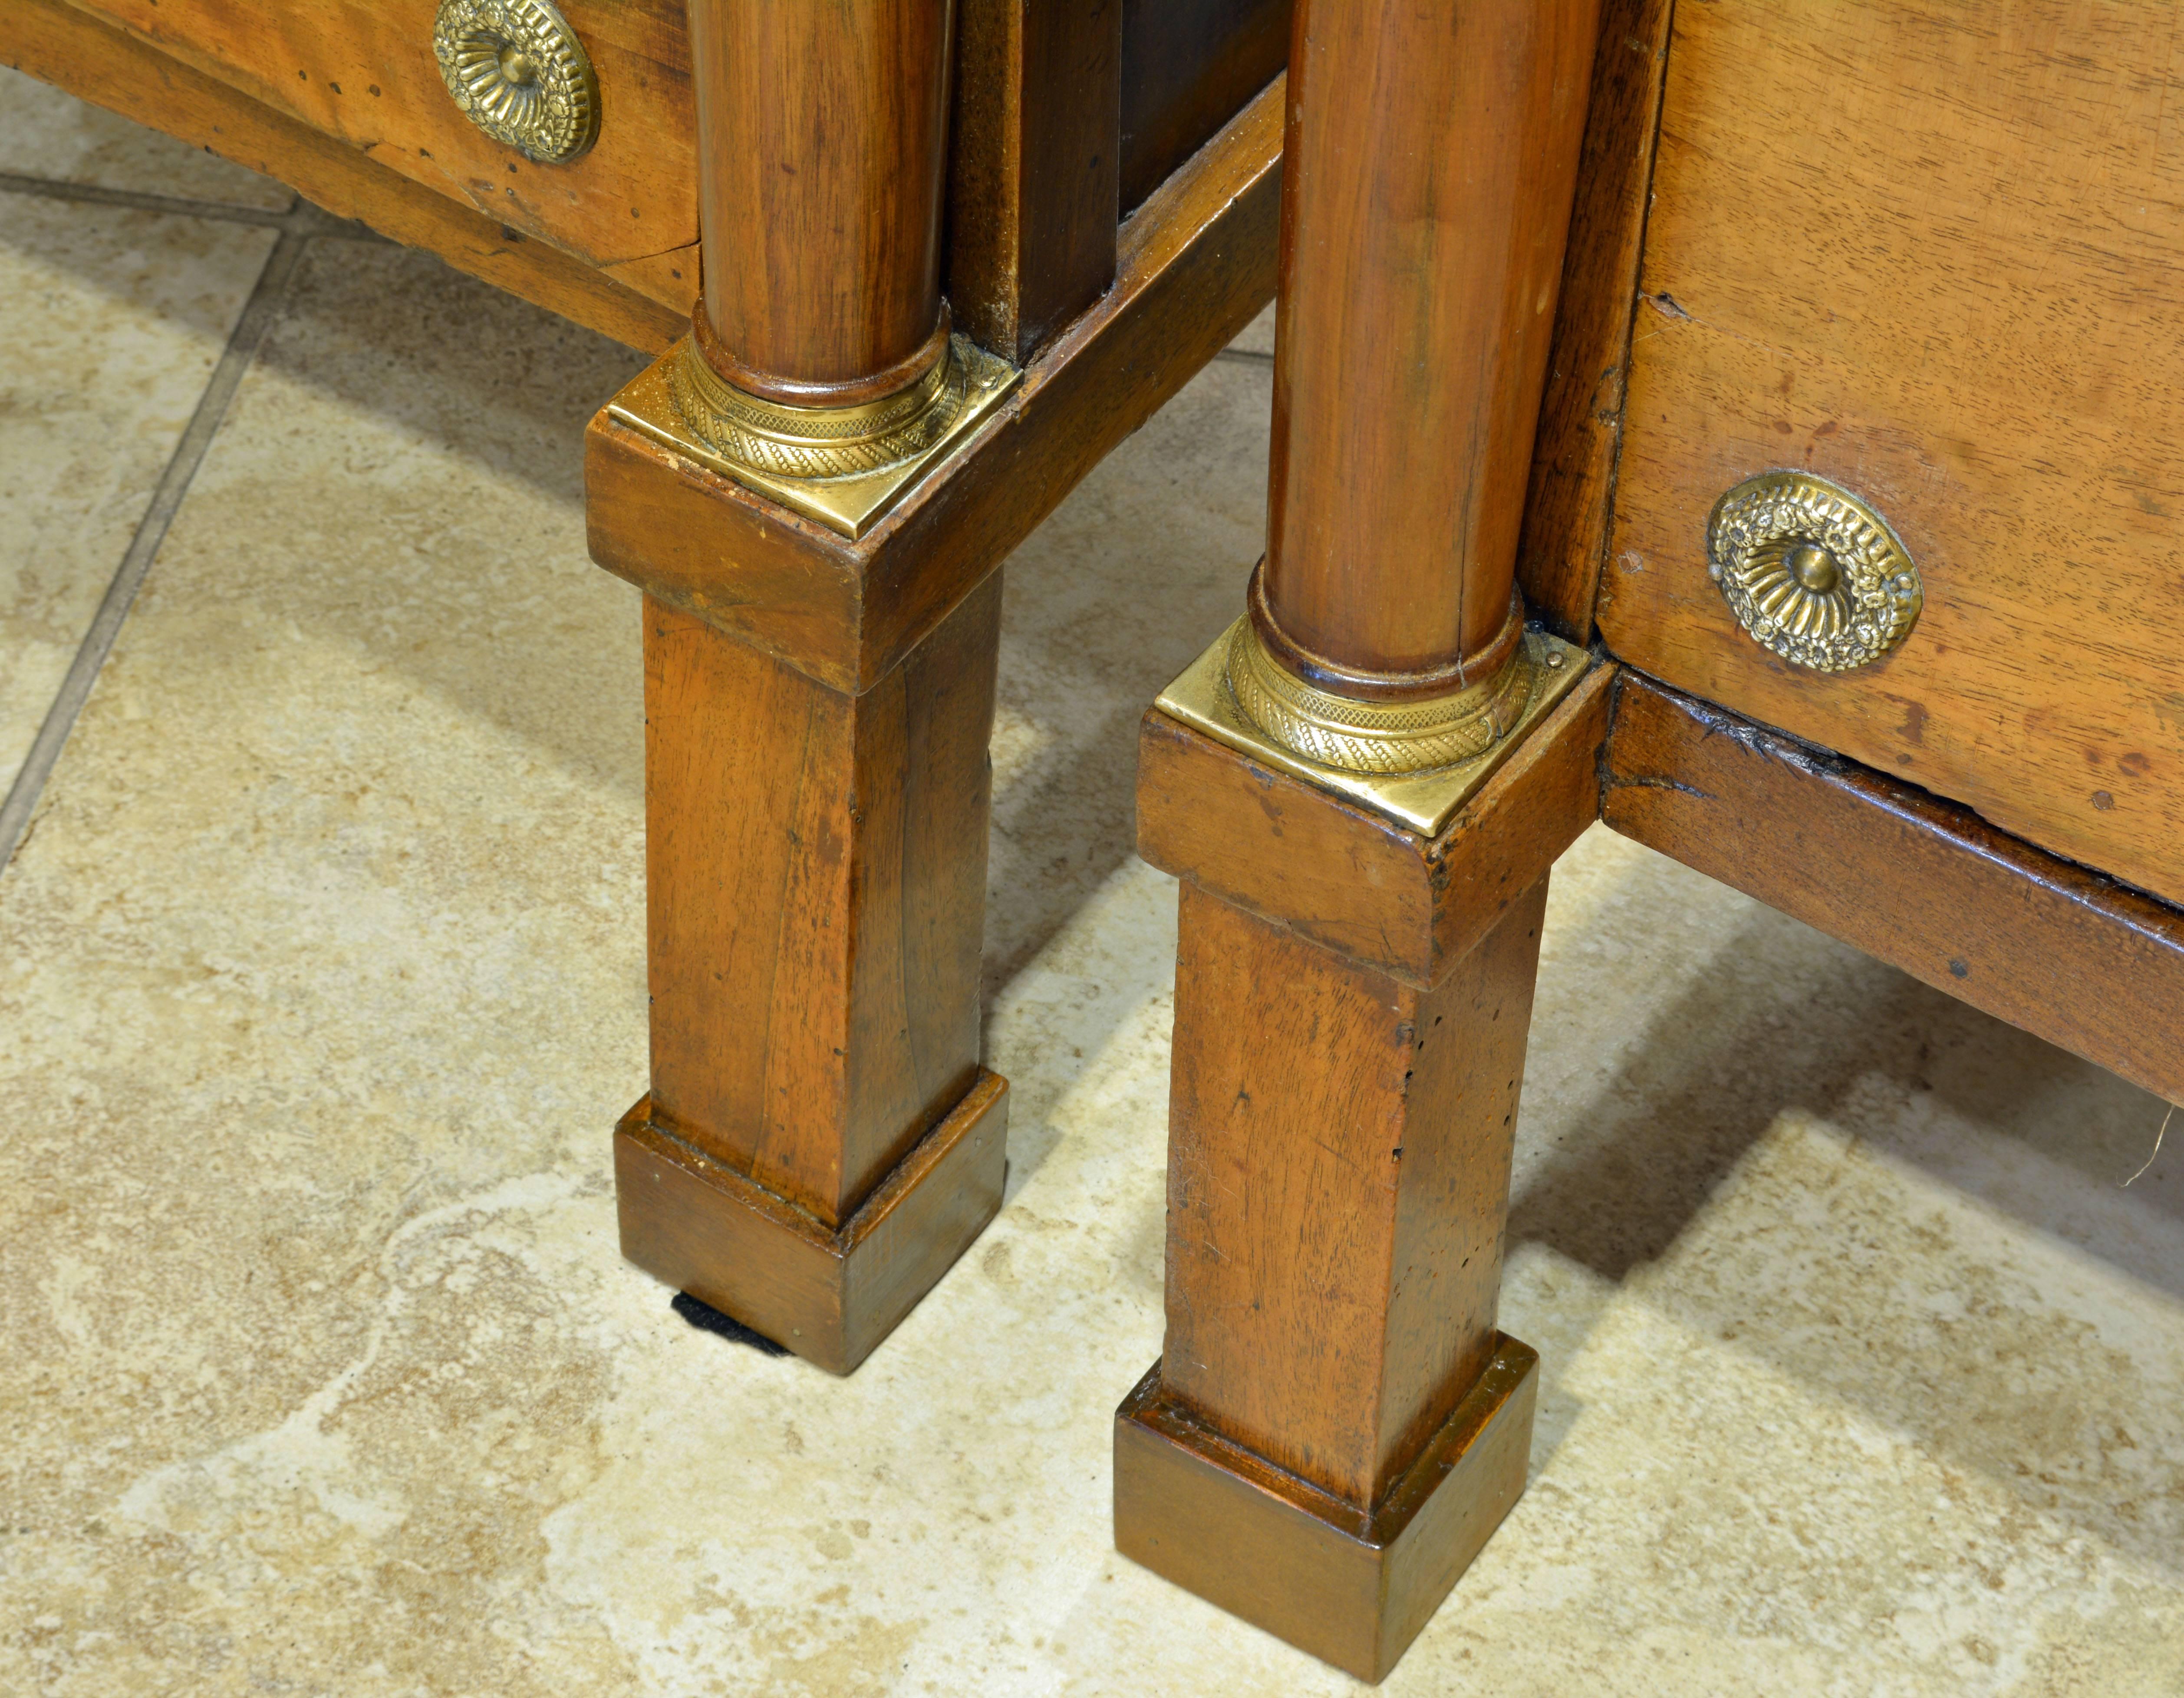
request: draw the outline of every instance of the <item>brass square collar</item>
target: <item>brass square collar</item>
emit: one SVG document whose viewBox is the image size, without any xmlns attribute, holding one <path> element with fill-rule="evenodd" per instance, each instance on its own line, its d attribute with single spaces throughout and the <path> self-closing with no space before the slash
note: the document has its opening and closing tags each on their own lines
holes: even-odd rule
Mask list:
<svg viewBox="0 0 2184 1698">
<path fill-rule="evenodd" d="M 678 384 L 688 385 L 694 352 L 687 339 L 622 390 L 608 406 L 608 416 L 676 454 L 855 541 L 967 440 L 1022 380 L 1020 371 L 959 335 L 939 368 L 945 389 L 922 402 L 915 436 L 905 436 L 908 451 L 877 466 L 860 465 L 850 450 L 865 444 L 826 443 L 816 457 L 788 435 L 791 421 L 759 414 L 734 419 L 733 440 L 744 445 L 749 459 L 732 456 L 704 439 L 686 416 L 689 396 L 677 397 Z M 781 468 L 805 462 L 851 467 L 839 476 L 799 476 Z M 882 429 L 873 441 L 892 445 L 891 434 Z M 889 418 L 876 421 L 883 427 L 896 424 Z"/>
<path fill-rule="evenodd" d="M 1528 693 L 1505 733 L 1470 759 L 1424 771 L 1379 772 L 1347 771 L 1309 760 L 1275 741 L 1240 707 L 1229 682 L 1230 650 L 1249 620 L 1239 620 L 1156 699 L 1158 710 L 1257 761 L 1346 798 L 1423 837 L 1437 837 L 1462 804 L 1482 786 L 1532 727 L 1574 687 L 1589 663 L 1586 652 L 1542 632 L 1526 632 L 1519 664 L 1526 678 Z"/>
</svg>

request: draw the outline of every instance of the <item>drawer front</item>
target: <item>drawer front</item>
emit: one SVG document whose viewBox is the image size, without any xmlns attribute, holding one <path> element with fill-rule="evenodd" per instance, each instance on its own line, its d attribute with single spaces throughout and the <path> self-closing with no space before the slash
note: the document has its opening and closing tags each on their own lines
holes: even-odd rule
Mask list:
<svg viewBox="0 0 2184 1698">
<path fill-rule="evenodd" d="M 1668 682 L 1968 804 L 2012 833 L 2184 903 L 2184 12 L 2160 4 L 2089 8 L 2073 0 L 1719 0 L 1676 9 L 1600 618 L 1610 649 Z M 1814 671 L 1780 659 L 1745 632 L 1708 572 L 1708 515 L 1732 485 L 1774 468 L 1814 471 L 1866 500 L 1894 528 L 1923 579 L 1923 611 L 1901 645 L 1854 671 Z"/>
<path fill-rule="evenodd" d="M 540 164 L 481 132 L 455 105 L 443 81 L 432 44 L 437 0 L 76 0 L 80 6 L 324 133 L 351 143 L 417 181 L 461 199 L 519 232 L 543 238 L 596 264 L 621 264 L 688 247 L 697 239 L 694 125 L 682 0 L 570 0 L 560 8 L 587 52 L 599 80 L 601 118 L 596 146 L 566 164 Z"/>
</svg>

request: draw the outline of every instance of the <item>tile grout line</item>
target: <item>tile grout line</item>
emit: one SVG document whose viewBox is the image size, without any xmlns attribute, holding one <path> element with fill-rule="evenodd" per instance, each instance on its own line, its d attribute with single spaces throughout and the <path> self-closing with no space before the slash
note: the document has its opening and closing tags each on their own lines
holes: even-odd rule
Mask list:
<svg viewBox="0 0 2184 1698">
<path fill-rule="evenodd" d="M 0 171 L 0 192 L 31 197 L 156 211 L 265 226 L 279 226 L 289 214 L 285 212 L 42 178 Z"/>
<path fill-rule="evenodd" d="M 339 238 L 382 242 L 386 239 L 365 225 L 325 211 L 300 196 L 288 210 L 282 211 L 49 179 L 0 171 L 0 193 L 148 211 L 260 227 L 285 228 L 304 214 L 315 221 L 308 233 Z"/>
<path fill-rule="evenodd" d="M 87 699 L 145 576 L 247 370 L 266 336 L 281 298 L 312 236 L 307 203 L 283 218 L 281 231 L 159 482 L 28 754 L 0 807 L 0 871 L 6 870 L 26 833 L 31 812 Z"/>
</svg>

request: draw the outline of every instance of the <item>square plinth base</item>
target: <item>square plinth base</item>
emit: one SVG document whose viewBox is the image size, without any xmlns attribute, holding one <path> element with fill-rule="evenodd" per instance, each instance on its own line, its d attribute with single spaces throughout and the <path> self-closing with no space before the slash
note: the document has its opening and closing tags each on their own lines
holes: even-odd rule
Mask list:
<svg viewBox="0 0 2184 1698">
<path fill-rule="evenodd" d="M 983 1069 L 969 1094 L 901 1161 L 841 1228 L 831 1229 L 805 1211 L 651 1122 L 649 1094 L 617 1124 L 614 1140 L 621 1250 L 638 1267 L 832 1372 L 847 1374 L 898 1324 L 978 1236 L 1000 1206 L 1006 1175 L 1006 1081 Z"/>
<path fill-rule="evenodd" d="M 1487 1369 L 1374 1512 L 1361 1511 L 1207 1430 L 1183 1409 L 1163 1400 L 1157 1362 L 1117 1410 L 1114 1480 L 1116 1547 L 1125 1556 L 1313 1656 L 1370 1682 L 1384 1678 L 1518 1499 L 1525 1483 L 1536 1397 L 1538 1356 L 1524 1344 L 1500 1334 Z"/>
</svg>

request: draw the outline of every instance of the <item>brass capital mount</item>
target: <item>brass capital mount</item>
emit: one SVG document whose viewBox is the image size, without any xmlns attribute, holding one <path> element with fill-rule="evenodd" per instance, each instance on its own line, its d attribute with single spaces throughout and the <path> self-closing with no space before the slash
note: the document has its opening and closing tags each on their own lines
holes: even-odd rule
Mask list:
<svg viewBox="0 0 2184 1698">
<path fill-rule="evenodd" d="M 1358 773 L 1395 777 L 1457 765 L 1481 756 L 1513 728 L 1529 699 L 1533 664 L 1520 640 L 1506 663 L 1485 679 L 1431 696 L 1390 703 L 1362 700 L 1318 687 L 1290 671 L 1269 650 L 1256 626 L 1248 618 L 1232 630 L 1223 676 L 1231 695 L 1247 717 L 1284 747 L 1321 766 Z"/>
<path fill-rule="evenodd" d="M 855 540 L 860 537 L 972 435 L 1020 381 L 1020 372 L 959 334 L 946 337 L 939 359 L 905 388 L 877 400 L 841 407 L 801 405 L 755 397 L 729 382 L 706 359 L 695 338 L 687 338 L 617 396 L 609 407 L 610 417 L 672 451 Z"/>
<path fill-rule="evenodd" d="M 1157 698 L 1159 710 L 1249 757 L 1355 802 L 1424 837 L 1436 836 L 1529 730 L 1574 687 L 1589 663 L 1585 652 L 1540 631 L 1524 631 L 1507 662 L 1488 677 L 1433 697 L 1393 703 L 1368 702 L 1323 690 L 1295 675 L 1274 659 L 1247 615 L 1236 621 Z"/>
</svg>

